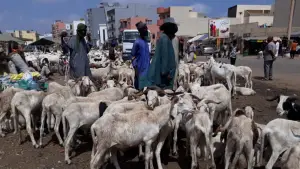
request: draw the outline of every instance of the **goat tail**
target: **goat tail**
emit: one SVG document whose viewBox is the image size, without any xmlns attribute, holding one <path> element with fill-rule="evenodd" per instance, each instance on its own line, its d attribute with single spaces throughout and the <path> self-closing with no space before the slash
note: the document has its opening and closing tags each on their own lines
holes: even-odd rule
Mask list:
<svg viewBox="0 0 300 169">
<path fill-rule="evenodd" d="M 64 139 L 65 140 L 66 140 L 67 132 L 67 125 L 66 127 L 67 123 L 67 120 L 65 116 L 63 114 L 62 116 L 63 129 Z"/>
</svg>

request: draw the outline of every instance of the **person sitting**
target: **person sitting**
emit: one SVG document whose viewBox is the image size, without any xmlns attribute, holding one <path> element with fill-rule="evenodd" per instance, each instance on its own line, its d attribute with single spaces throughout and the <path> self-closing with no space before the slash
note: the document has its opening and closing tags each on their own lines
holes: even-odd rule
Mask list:
<svg viewBox="0 0 300 169">
<path fill-rule="evenodd" d="M 14 74 L 23 73 L 29 72 L 29 68 L 24 60 L 19 53 L 20 52 L 18 43 L 13 41 L 10 41 L 9 44 L 9 54 L 8 56 L 9 60 L 8 65 L 10 73 Z"/>
</svg>

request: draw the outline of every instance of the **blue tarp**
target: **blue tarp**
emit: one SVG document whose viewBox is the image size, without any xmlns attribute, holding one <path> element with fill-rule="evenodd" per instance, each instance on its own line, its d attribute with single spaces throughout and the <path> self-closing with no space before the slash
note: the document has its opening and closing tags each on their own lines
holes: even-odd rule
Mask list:
<svg viewBox="0 0 300 169">
<path fill-rule="evenodd" d="M 204 34 L 197 40 L 204 40 L 208 38 L 208 34 Z"/>
</svg>

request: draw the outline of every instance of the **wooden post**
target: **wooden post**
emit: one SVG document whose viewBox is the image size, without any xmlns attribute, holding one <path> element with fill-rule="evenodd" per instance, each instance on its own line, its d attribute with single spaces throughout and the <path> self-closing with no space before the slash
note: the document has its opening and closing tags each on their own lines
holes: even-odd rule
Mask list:
<svg viewBox="0 0 300 169">
<path fill-rule="evenodd" d="M 291 10 L 289 18 L 288 33 L 288 40 L 290 40 L 292 29 L 293 19 L 295 7 L 295 0 L 291 0 L 291 3 L 290 12 Z"/>
</svg>

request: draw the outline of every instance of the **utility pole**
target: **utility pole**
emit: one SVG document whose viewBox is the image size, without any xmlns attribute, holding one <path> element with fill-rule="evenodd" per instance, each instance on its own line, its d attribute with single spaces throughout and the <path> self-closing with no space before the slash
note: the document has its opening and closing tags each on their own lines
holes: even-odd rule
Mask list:
<svg viewBox="0 0 300 169">
<path fill-rule="evenodd" d="M 291 10 L 289 18 L 288 33 L 288 40 L 290 40 L 292 28 L 293 20 L 294 13 L 295 7 L 295 0 L 291 0 L 291 3 L 290 12 Z"/>
</svg>

